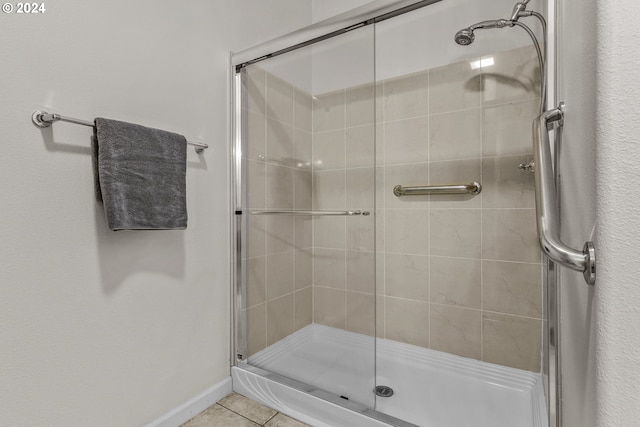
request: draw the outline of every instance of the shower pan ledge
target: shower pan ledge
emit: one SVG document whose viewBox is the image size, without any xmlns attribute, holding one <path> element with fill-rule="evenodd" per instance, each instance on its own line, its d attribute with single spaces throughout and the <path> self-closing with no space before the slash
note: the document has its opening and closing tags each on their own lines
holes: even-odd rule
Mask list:
<svg viewBox="0 0 640 427">
<path fill-rule="evenodd" d="M 514 427 L 548 427 L 548 422 L 541 374 L 502 366 L 389 340 L 379 338 L 375 340 L 377 357 L 375 361 L 377 382 L 394 388 L 394 396 L 374 399 L 374 378 L 359 378 L 356 366 L 374 362 L 369 352 L 374 344 L 374 337 L 316 324 L 311 324 L 254 355 L 245 363 L 232 368 L 233 390 L 313 426 L 393 426 L 454 427 L 465 425 L 488 427 L 499 425 Z M 340 353 L 341 364 L 336 365 L 329 362 L 336 352 Z M 299 373 L 306 362 L 315 372 Z M 307 377 L 316 377 L 321 382 L 315 385 Z M 291 377 L 303 377 L 305 382 L 293 381 Z M 347 393 L 349 401 L 339 397 Z M 349 385 L 350 391 L 345 393 L 345 384 Z M 307 360 L 312 354 L 315 360 Z"/>
</svg>

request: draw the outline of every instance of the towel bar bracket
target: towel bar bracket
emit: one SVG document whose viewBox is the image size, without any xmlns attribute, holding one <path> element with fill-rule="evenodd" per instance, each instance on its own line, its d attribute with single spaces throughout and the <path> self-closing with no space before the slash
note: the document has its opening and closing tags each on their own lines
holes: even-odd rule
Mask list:
<svg viewBox="0 0 640 427">
<path fill-rule="evenodd" d="M 32 115 L 32 121 L 37 127 L 44 128 L 50 127 L 53 121 L 44 121 L 43 118 L 44 114 L 41 110 L 36 110 Z"/>
</svg>

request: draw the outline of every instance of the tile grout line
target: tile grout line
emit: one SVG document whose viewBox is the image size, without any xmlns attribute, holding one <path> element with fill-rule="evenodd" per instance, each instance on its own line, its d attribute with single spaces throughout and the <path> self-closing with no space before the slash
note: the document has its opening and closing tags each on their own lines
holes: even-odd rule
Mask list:
<svg viewBox="0 0 640 427">
<path fill-rule="evenodd" d="M 262 424 L 261 425 L 261 426 L 265 426 L 274 418 L 279 414 L 281 413 L 277 411 L 276 412 L 276 413 L 266 421 Z"/>
<path fill-rule="evenodd" d="M 430 349 L 432 346 L 432 339 L 431 335 L 432 325 L 431 310 L 432 306 L 431 289 L 432 260 L 431 255 L 431 229 L 432 197 L 428 196 L 427 207 L 428 205 L 427 226 L 428 237 L 427 246 L 427 271 L 428 269 L 427 281 L 428 291 L 427 295 L 428 303 L 428 312 L 427 316 L 428 320 L 428 345 Z M 432 166 L 431 149 L 431 117 L 429 114 L 427 133 L 427 159 L 428 163 L 427 167 L 428 185 L 432 185 L 431 180 L 431 170 Z M 431 78 L 431 70 L 427 74 L 427 113 L 430 114 L 431 110 L 430 106 L 431 102 L 431 92 L 430 88 Z"/>
<path fill-rule="evenodd" d="M 268 347 L 268 307 L 266 299 L 267 299 L 268 287 L 268 258 L 265 258 L 264 275 L 264 293 L 265 297 L 264 306 L 264 314 L 263 318 L 264 324 L 264 348 Z M 265 160 L 268 158 L 268 132 L 267 109 L 268 102 L 267 100 L 268 94 L 267 83 L 268 76 L 266 70 L 264 70 L 264 84 L 263 88 L 264 98 L 264 146 L 263 148 Z M 267 167 L 265 162 L 264 171 L 264 200 L 263 209 L 267 209 L 267 197 L 269 186 L 269 182 L 267 172 Z M 268 256 L 267 233 L 268 218 L 265 218 L 264 227 L 264 250 L 265 256 Z M 248 332 L 252 326 L 248 324 L 248 315 L 247 318 L 247 352 L 248 354 L 249 342 L 249 333 Z M 247 353 L 247 360 L 249 356 Z"/>
<path fill-rule="evenodd" d="M 381 335 L 383 339 L 387 339 L 387 312 L 386 283 L 387 274 L 386 253 L 387 217 L 385 208 L 387 199 L 386 192 L 382 191 L 382 195 L 381 200 L 382 206 L 379 210 L 382 214 L 382 233 L 381 237 L 382 241 L 382 248 L 381 261 L 383 262 L 382 269 L 382 309 L 383 313 Z M 387 176 L 387 171 L 385 165 L 385 157 L 386 137 L 385 132 L 386 102 L 386 84 L 384 80 L 381 83 L 381 124 L 376 123 L 374 131 L 377 135 L 381 137 L 380 146 L 380 158 L 382 173 L 382 189 L 386 188 Z M 378 167 L 378 159 L 376 155 L 375 162 L 375 167 Z M 380 132 L 378 132 L 378 126 L 380 126 Z M 376 250 L 378 249 L 376 241 Z"/>
<path fill-rule="evenodd" d="M 242 413 L 238 411 L 224 405 L 220 403 L 224 398 L 217 402 L 213 406 L 219 406 L 244 418 L 248 420 L 253 423 L 262 427 L 266 426 L 270 421 L 278 415 L 281 414 L 286 417 L 295 420 L 287 415 L 275 409 L 242 395 L 238 395 L 245 399 L 257 404 L 263 407 L 275 412 L 274 414 L 265 421 L 260 423 L 260 422 L 251 419 L 246 416 Z"/>
<path fill-rule="evenodd" d="M 217 403 L 213 406 L 217 405 L 249 421 L 254 424 L 262 427 L 265 424 L 259 424 L 253 420 L 252 420 L 240 413 L 223 405 L 219 403 Z"/>
<path fill-rule="evenodd" d="M 347 184 L 347 153 L 346 140 L 347 118 L 347 91 L 346 87 L 343 91 L 343 118 L 344 126 L 342 130 L 343 140 L 343 161 L 345 166 L 343 178 L 344 186 L 344 207 L 347 208 L 348 189 Z M 348 331 L 348 312 L 347 281 L 348 274 L 347 273 L 347 251 L 345 250 L 344 255 L 344 263 L 345 267 L 344 278 L 344 329 Z M 344 245 L 347 249 L 347 225 L 348 219 L 345 217 L 344 240 Z"/>
<path fill-rule="evenodd" d="M 316 169 L 314 164 L 315 146 L 316 134 L 318 133 L 316 129 L 316 118 L 314 100 L 313 94 L 310 92 L 311 100 L 311 136 L 310 159 L 311 183 L 311 209 L 314 210 L 314 197 L 317 184 L 316 179 Z M 310 219 L 311 235 L 311 250 L 310 254 L 311 258 L 311 311 L 310 316 L 311 320 L 311 324 L 315 323 L 315 306 L 316 302 L 315 281 L 315 266 L 316 262 L 315 255 L 316 250 L 315 245 L 315 230 L 317 218 L 312 216 Z M 313 88 L 309 90 L 313 92 Z"/>
<path fill-rule="evenodd" d="M 483 329 L 484 308 L 483 304 L 484 298 L 483 273 L 483 224 L 484 219 L 483 215 L 484 211 L 484 197 L 480 196 L 480 326 L 480 352 L 479 359 L 484 361 L 484 334 Z M 484 182 L 483 179 L 483 159 L 482 155 L 484 154 L 484 115 L 485 109 L 482 102 L 482 97 L 484 93 L 484 81 L 482 77 L 483 73 L 482 66 L 480 68 L 480 82 L 481 86 L 480 91 L 480 112 L 481 118 L 479 123 L 480 127 L 479 131 L 480 135 L 480 151 L 481 155 L 480 160 L 480 183 Z"/>
<path fill-rule="evenodd" d="M 293 305 L 291 325 L 291 333 L 296 332 L 296 310 L 297 302 L 296 293 L 297 285 L 296 280 L 298 253 L 299 250 L 296 243 L 296 218 L 294 218 L 291 225 L 293 228 L 292 238 L 293 254 L 292 285 L 293 301 Z M 296 87 L 292 85 L 292 111 L 293 133 L 293 156 L 295 160 L 297 157 L 297 149 L 298 141 L 296 137 L 296 117 L 297 119 L 296 110 Z M 295 178 L 295 170 L 292 175 L 294 176 L 293 183 L 293 209 L 296 209 L 296 191 L 299 184 Z"/>
</svg>

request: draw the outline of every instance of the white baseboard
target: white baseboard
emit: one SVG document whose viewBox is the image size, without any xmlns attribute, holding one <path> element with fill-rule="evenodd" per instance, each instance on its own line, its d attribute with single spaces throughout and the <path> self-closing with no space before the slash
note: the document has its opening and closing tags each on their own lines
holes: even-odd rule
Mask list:
<svg viewBox="0 0 640 427">
<path fill-rule="evenodd" d="M 145 427 L 177 427 L 189 420 L 215 403 L 232 392 L 232 382 L 231 377 L 228 377 L 209 388 L 193 398 L 155 420 L 143 426 Z"/>
</svg>

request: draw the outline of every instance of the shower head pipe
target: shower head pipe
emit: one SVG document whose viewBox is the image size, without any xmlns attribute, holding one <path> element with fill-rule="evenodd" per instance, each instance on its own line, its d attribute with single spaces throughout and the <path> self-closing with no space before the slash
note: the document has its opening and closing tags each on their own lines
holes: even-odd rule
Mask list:
<svg viewBox="0 0 640 427">
<path fill-rule="evenodd" d="M 526 8 L 526 3 L 522 2 L 518 2 L 514 6 L 510 20 L 515 21 L 517 21 L 521 15 L 525 12 Z"/>
</svg>

